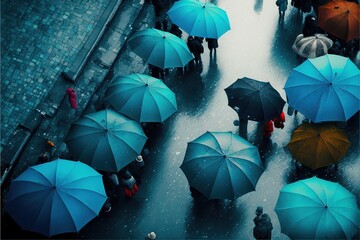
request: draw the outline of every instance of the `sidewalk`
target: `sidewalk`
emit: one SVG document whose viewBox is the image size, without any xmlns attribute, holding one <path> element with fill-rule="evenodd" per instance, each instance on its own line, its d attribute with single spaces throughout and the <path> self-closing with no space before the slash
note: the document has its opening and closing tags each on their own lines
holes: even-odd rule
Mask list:
<svg viewBox="0 0 360 240">
<path fill-rule="evenodd" d="M 43 152 L 48 151 L 53 152 L 52 159 L 57 157 L 64 158 L 68 157 L 66 146 L 63 141 L 72 122 L 81 116 L 85 112 L 94 111 L 98 108 L 94 104 L 100 106 L 99 98 L 96 92 L 103 88 L 111 77 L 113 73 L 112 66 L 118 55 L 126 45 L 125 42 L 128 37 L 135 30 L 132 26 L 142 10 L 147 11 L 151 10 L 152 6 L 141 4 L 136 0 L 124 0 L 121 4 L 115 16 L 108 26 L 106 31 L 75 83 L 69 82 L 61 78 L 58 79 L 50 90 L 48 95 L 36 108 L 29 124 L 21 125 L 20 132 L 31 132 L 22 137 L 26 142 L 23 151 L 19 153 L 16 164 L 14 164 L 10 176 L 8 180 L 13 179 L 30 166 L 36 164 L 38 156 Z M 65 91 L 67 87 L 72 87 L 77 92 L 78 109 L 74 110 L 70 108 Z M 53 149 L 49 149 L 46 143 L 48 139 L 52 141 L 57 145 Z M 20 148 L 19 143 L 12 142 L 14 148 Z M 3 155 L 9 151 L 3 151 Z M 128 63 L 132 64 L 132 60 Z M 9 147 L 10 143 L 5 147 Z"/>
</svg>

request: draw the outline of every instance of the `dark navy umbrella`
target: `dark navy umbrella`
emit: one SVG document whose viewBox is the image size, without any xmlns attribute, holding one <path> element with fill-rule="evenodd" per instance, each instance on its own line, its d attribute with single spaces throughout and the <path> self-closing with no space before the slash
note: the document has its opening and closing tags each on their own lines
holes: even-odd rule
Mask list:
<svg viewBox="0 0 360 240">
<path fill-rule="evenodd" d="M 239 109 L 238 113 L 241 118 L 246 119 L 252 120 L 260 122 L 265 122 L 279 116 L 283 110 L 285 102 L 281 97 L 279 93 L 273 88 L 269 82 L 263 82 L 249 78 L 245 77 L 240 79 L 239 79 L 227 88 L 225 89 L 228 99 L 228 105 L 233 108 L 238 107 Z"/>
</svg>

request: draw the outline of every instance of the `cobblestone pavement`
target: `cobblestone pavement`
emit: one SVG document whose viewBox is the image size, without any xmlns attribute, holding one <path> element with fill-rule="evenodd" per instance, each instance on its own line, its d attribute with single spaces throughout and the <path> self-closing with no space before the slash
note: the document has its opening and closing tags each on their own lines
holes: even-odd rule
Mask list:
<svg viewBox="0 0 360 240">
<path fill-rule="evenodd" d="M 76 56 L 95 27 L 104 10 L 111 0 L 64 0 L 60 1 L 46 0 L 37 1 L 33 0 L 2 0 L 1 5 L 1 142 L 2 148 L 7 142 L 9 137 L 19 123 L 23 122 L 34 108 L 42 101 L 54 84 L 60 77 L 60 73 L 73 62 Z"/>
</svg>

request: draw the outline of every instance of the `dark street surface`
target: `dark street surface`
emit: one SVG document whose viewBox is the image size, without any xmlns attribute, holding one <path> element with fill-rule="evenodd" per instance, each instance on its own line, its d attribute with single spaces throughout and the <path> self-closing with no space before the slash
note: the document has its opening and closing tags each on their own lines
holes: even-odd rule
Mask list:
<svg viewBox="0 0 360 240">
<path fill-rule="evenodd" d="M 167 86 L 175 92 L 178 103 L 178 112 L 161 124 L 155 126 L 147 131 L 148 140 L 146 147 L 150 152 L 144 155 L 145 167 L 139 192 L 131 199 L 126 199 L 122 196 L 112 200 L 112 211 L 93 220 L 77 234 L 65 234 L 53 238 L 113 239 L 143 239 L 148 232 L 154 231 L 157 235 L 157 239 L 253 239 L 252 233 L 254 213 L 257 206 L 261 205 L 271 218 L 273 224 L 272 239 L 289 239 L 286 235 L 282 234 L 277 216 L 274 210 L 280 189 L 287 184 L 316 174 L 320 177 L 338 182 L 355 195 L 359 206 L 360 185 L 359 130 L 359 113 L 347 123 L 346 128 L 351 145 L 345 157 L 341 161 L 336 173 L 326 176 L 320 171 L 314 173 L 296 172 L 291 155 L 286 146 L 290 139 L 292 131 L 301 124 L 304 118 L 300 113 L 296 116 L 286 116 L 285 129 L 275 129 L 269 141 L 262 140 L 262 125 L 249 120 L 248 126 L 238 126 L 233 122 L 238 119 L 236 112 L 227 105 L 227 99 L 224 89 L 239 78 L 247 77 L 270 83 L 286 99 L 283 87 L 292 69 L 298 64 L 296 56 L 291 49 L 292 42 L 301 31 L 304 17 L 289 5 L 284 22 L 278 22 L 278 12 L 274 1 L 252 0 L 235 1 L 225 0 L 216 4 L 227 11 L 232 29 L 220 38 L 216 55 L 211 56 L 204 40 L 205 51 L 202 57 L 202 66 L 192 68 L 181 77 L 176 71 L 172 71 L 164 81 Z M 180 168 L 188 143 L 207 131 L 231 131 L 240 135 L 259 148 L 265 170 L 254 191 L 242 196 L 234 201 L 227 200 L 219 201 L 196 201 L 191 197 L 187 180 Z M 42 238 L 39 235 L 22 231 L 6 216 L 5 220 L 8 224 L 6 229 L 2 228 L 2 238 Z M 126 48 L 115 65 L 115 75 L 132 73 L 133 69 L 125 69 L 124 61 L 142 61 Z M 142 27 L 149 23 L 144 21 Z M 287 112 L 287 104 L 283 111 Z"/>
</svg>

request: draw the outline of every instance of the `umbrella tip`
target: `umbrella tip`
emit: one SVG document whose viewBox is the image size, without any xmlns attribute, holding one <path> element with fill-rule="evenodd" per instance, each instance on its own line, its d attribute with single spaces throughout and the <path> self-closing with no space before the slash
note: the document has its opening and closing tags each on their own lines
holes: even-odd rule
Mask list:
<svg viewBox="0 0 360 240">
<path fill-rule="evenodd" d="M 329 206 L 325 205 L 325 209 L 329 208 L 327 207 Z"/>
<path fill-rule="evenodd" d="M 145 86 L 148 86 L 148 83 L 146 83 Z"/>
<path fill-rule="evenodd" d="M 165 39 L 166 38 L 164 34 L 163 39 Z"/>
</svg>

